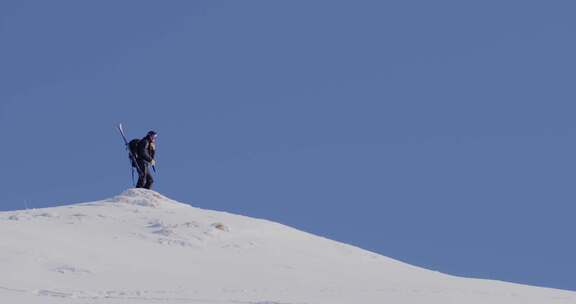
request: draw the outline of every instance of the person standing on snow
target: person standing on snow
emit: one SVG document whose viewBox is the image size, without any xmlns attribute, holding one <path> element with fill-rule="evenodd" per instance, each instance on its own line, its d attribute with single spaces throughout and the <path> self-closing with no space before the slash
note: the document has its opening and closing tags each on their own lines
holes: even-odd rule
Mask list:
<svg viewBox="0 0 576 304">
<path fill-rule="evenodd" d="M 143 188 L 150 189 L 154 181 L 151 174 L 150 167 L 155 165 L 155 156 L 156 148 L 155 143 L 157 135 L 156 131 L 149 131 L 145 137 L 140 140 L 138 144 L 137 155 L 137 164 L 139 168 L 138 172 L 139 176 L 136 188 Z"/>
</svg>

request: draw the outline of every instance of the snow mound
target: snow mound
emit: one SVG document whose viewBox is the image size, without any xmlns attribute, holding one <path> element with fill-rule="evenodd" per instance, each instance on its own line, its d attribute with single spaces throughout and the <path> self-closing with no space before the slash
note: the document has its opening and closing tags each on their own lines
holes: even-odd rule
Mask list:
<svg viewBox="0 0 576 304">
<path fill-rule="evenodd" d="M 0 303 L 45 304 L 59 303 L 84 304 L 144 303 L 295 304 L 349 304 L 354 303 L 437 304 L 455 303 L 478 304 L 576 304 L 576 294 L 572 292 L 525 286 L 501 282 L 459 278 L 409 265 L 366 250 L 320 237 L 274 222 L 223 212 L 199 209 L 170 199 L 154 191 L 142 189 L 130 189 L 110 199 L 95 202 L 32 210 L 0 212 L 0 230 L 2 234 L 0 245 Z"/>
<path fill-rule="evenodd" d="M 189 207 L 189 205 L 178 202 L 168 198 L 155 191 L 144 189 L 137 188 L 133 188 L 125 191 L 119 195 L 107 200 L 107 202 L 116 203 L 121 203 L 153 208 L 168 207 Z"/>
</svg>

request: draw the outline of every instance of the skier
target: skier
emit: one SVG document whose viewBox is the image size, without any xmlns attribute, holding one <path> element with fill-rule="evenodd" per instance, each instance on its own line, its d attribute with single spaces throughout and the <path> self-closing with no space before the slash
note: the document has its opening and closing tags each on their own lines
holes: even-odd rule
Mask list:
<svg viewBox="0 0 576 304">
<path fill-rule="evenodd" d="M 138 146 L 136 158 L 137 160 L 137 164 L 139 168 L 138 172 L 139 176 L 136 188 L 143 188 L 150 189 L 154 181 L 150 172 L 150 166 L 155 166 L 155 153 L 156 149 L 155 144 L 157 133 L 154 131 L 149 131 L 146 136 L 139 141 Z"/>
</svg>

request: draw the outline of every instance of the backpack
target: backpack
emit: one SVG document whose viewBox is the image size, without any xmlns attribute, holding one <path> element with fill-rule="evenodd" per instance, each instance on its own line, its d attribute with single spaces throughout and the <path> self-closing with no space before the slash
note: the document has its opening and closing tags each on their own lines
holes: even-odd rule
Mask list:
<svg viewBox="0 0 576 304">
<path fill-rule="evenodd" d="M 134 167 L 138 166 L 137 165 L 135 161 L 139 158 L 138 153 L 138 147 L 140 140 L 141 139 L 132 139 L 128 144 L 128 148 L 131 154 L 134 158 L 135 159 L 131 159 L 132 161 L 132 166 Z"/>
</svg>

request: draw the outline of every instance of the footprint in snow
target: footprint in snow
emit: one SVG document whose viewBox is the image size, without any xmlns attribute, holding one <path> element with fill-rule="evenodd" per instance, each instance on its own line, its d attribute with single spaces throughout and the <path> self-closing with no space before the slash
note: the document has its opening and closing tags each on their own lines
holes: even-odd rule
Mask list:
<svg viewBox="0 0 576 304">
<path fill-rule="evenodd" d="M 222 223 L 213 223 L 211 226 L 216 229 L 226 232 L 229 232 L 230 230 L 230 228 L 226 225 Z"/>
<path fill-rule="evenodd" d="M 62 274 L 66 274 L 83 275 L 92 274 L 91 270 L 84 269 L 77 267 L 69 265 L 62 265 L 51 270 Z"/>
<path fill-rule="evenodd" d="M 39 290 L 34 293 L 41 296 L 46 296 L 64 298 L 68 298 L 74 296 L 72 293 L 62 292 L 50 290 Z"/>
</svg>

